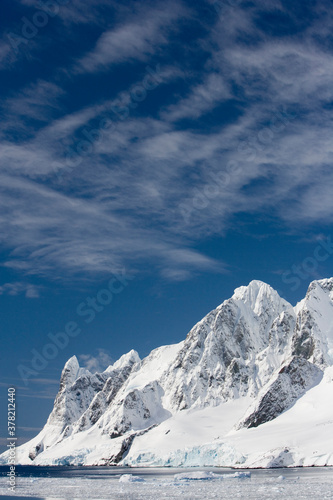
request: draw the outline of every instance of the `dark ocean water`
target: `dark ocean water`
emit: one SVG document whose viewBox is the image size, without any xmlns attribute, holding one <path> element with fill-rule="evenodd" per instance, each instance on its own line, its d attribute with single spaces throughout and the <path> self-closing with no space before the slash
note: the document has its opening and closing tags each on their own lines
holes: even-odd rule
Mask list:
<svg viewBox="0 0 333 500">
<path fill-rule="evenodd" d="M 232 474 L 238 471 L 243 472 L 249 472 L 253 475 L 264 477 L 273 477 L 283 475 L 287 477 L 299 476 L 303 477 L 329 473 L 333 473 L 333 467 L 315 467 L 264 469 L 239 469 L 215 467 L 198 467 L 184 468 L 162 467 L 121 467 L 115 466 L 111 467 L 103 466 L 24 466 L 16 465 L 16 477 L 49 477 L 58 478 L 73 477 L 78 478 L 82 477 L 92 479 L 113 478 L 118 479 L 121 474 L 134 474 L 140 476 L 161 477 L 172 476 L 177 473 L 199 471 L 211 471 L 217 474 Z M 6 476 L 8 470 L 8 466 L 0 465 L 0 476 Z"/>
<path fill-rule="evenodd" d="M 161 477 L 172 476 L 176 473 L 186 472 L 198 470 L 211 471 L 218 474 L 233 473 L 237 470 L 229 468 L 216 468 L 212 467 L 202 468 L 188 468 L 144 467 L 92 466 L 18 466 L 16 468 L 16 477 L 37 477 L 68 478 L 72 477 L 79 478 L 100 479 L 104 478 L 109 479 L 119 479 L 120 475 L 130 473 L 140 476 Z M 5 476 L 8 471 L 8 466 L 0 466 L 0 476 Z"/>
</svg>

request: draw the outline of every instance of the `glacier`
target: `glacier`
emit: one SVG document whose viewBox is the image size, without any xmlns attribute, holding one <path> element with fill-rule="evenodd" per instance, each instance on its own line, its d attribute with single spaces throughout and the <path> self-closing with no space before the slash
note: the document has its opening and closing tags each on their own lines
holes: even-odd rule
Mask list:
<svg viewBox="0 0 333 500">
<path fill-rule="evenodd" d="M 143 360 L 133 349 L 101 373 L 92 373 L 80 366 L 75 355 L 68 360 L 61 374 L 59 390 L 51 413 L 44 427 L 37 436 L 16 449 L 17 463 L 37 465 L 107 465 L 192 467 L 197 466 L 221 466 L 243 468 L 309 466 L 333 465 L 333 278 L 313 281 L 309 286 L 306 296 L 294 307 L 285 300 L 270 286 L 257 280 L 236 289 L 234 294 L 196 324 L 181 343 L 156 348 Z M 0 456 L 0 464 L 8 463 L 8 451 Z"/>
</svg>

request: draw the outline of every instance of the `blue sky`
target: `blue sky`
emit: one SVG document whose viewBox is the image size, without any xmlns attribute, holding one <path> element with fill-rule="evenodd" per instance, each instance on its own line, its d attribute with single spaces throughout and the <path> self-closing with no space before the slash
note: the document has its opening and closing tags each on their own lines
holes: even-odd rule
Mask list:
<svg viewBox="0 0 333 500">
<path fill-rule="evenodd" d="M 233 293 L 235 288 L 257 278 L 267 282 L 293 303 L 302 298 L 311 279 L 332 276 L 332 198 L 333 12 L 330 2 L 243 1 L 155 2 L 92 0 L 83 3 L 76 0 L 2 0 L 0 51 L 1 90 L 0 155 L 0 219 L 1 387 L 4 415 L 7 386 L 17 386 L 19 437 L 24 439 L 37 433 L 51 409 L 61 370 L 67 359 L 74 354 L 90 369 L 102 369 L 132 347 L 143 357 L 155 346 L 182 340 L 195 322 Z M 81 330 L 38 371 L 23 381 L 17 366 L 30 368 L 34 352 L 42 353 L 51 336 L 64 331 L 69 321 Z M 105 305 L 95 301 L 94 315 L 80 315 L 97 296 Z"/>
</svg>

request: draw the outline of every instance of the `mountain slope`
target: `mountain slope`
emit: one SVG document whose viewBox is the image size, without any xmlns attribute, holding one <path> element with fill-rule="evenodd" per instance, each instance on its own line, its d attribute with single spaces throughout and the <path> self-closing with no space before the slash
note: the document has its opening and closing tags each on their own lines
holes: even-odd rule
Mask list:
<svg viewBox="0 0 333 500">
<path fill-rule="evenodd" d="M 93 374 L 79 366 L 75 355 L 67 362 L 61 375 L 60 386 L 53 410 L 43 430 L 33 439 L 16 450 L 18 463 L 43 464 L 75 464 L 222 465 L 265 466 L 303 464 L 307 462 L 333 464 L 333 439 L 323 439 L 323 429 L 333 437 L 333 410 L 321 399 L 332 396 L 333 334 L 333 278 L 311 282 L 305 298 L 294 308 L 267 284 L 253 280 L 248 286 L 236 289 L 234 294 L 199 322 L 179 344 L 157 348 L 141 361 L 136 351 L 131 351 L 103 372 Z M 289 431 L 299 424 L 294 421 L 307 400 L 325 409 L 322 415 L 311 414 L 310 424 L 306 415 L 302 417 L 302 431 L 295 440 Z M 309 433 L 308 426 L 318 425 L 318 435 Z M 0 463 L 6 463 L 6 453 L 0 457 Z M 322 448 L 320 458 L 316 455 L 318 446 Z M 272 435 L 268 438 L 266 428 L 272 429 Z"/>
</svg>

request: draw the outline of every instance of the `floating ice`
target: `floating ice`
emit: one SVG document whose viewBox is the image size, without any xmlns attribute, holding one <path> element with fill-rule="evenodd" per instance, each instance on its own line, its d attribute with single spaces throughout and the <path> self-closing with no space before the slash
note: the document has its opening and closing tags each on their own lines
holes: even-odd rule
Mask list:
<svg viewBox="0 0 333 500">
<path fill-rule="evenodd" d="M 140 482 L 144 482 L 144 479 L 138 476 L 137 476 L 130 474 L 124 474 L 120 476 L 119 481 L 121 483 L 129 483 Z"/>
</svg>

